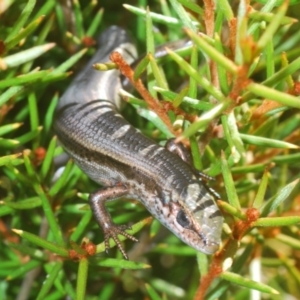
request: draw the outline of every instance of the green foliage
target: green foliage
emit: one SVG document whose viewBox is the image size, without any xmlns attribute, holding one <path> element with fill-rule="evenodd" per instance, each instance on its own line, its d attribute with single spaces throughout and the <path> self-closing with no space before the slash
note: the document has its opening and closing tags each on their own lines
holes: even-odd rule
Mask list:
<svg viewBox="0 0 300 300">
<path fill-rule="evenodd" d="M 0 217 L 0 299 L 56 299 L 70 298 L 75 299 L 194 299 L 248 299 L 256 290 L 266 299 L 300 298 L 299 243 L 299 191 L 300 157 L 299 150 L 300 106 L 298 77 L 300 68 L 299 1 L 251 1 L 251 6 L 245 6 L 244 1 L 215 1 L 217 7 L 202 6 L 191 0 L 150 1 L 142 0 L 134 6 L 116 1 L 89 1 L 72 0 L 72 8 L 63 5 L 64 1 L 5 0 L 1 2 L 0 41 Z M 172 104 L 174 109 L 168 112 L 174 127 L 183 129 L 176 132 L 177 138 L 190 144 L 195 167 L 217 178 L 210 183 L 222 196 L 218 203 L 225 218 L 223 229 L 223 244 L 217 254 L 209 257 L 185 245 L 149 216 L 145 209 L 135 201 L 112 201 L 108 206 L 116 223 L 134 223 L 130 232 L 140 240 L 139 245 L 120 237 L 130 257 L 130 261 L 124 261 L 112 240 L 109 255 L 105 254 L 102 231 L 97 227 L 87 203 L 87 194 L 98 188 L 72 161 L 64 162 L 64 170 L 58 170 L 63 149 L 59 145 L 51 127 L 57 101 L 70 82 L 71 71 L 76 72 L 93 51 L 93 40 L 101 30 L 114 23 L 125 27 L 136 37 L 141 53 L 148 53 L 138 66 L 135 75 L 137 79 L 147 73 L 147 87 L 152 95 Z M 139 96 L 126 93 L 129 104 L 124 111 L 125 116 L 146 134 L 162 141 L 174 135 L 166 125 Z M 155 59 L 153 49 L 160 44 L 179 40 L 188 36 L 194 43 L 178 51 L 168 44 L 168 57 Z M 193 116 L 193 121 L 184 120 L 184 116 Z"/>
</svg>

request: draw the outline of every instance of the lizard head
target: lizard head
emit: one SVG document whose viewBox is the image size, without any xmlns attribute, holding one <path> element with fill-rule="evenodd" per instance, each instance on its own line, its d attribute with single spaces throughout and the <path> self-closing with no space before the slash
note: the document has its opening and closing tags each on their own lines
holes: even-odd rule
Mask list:
<svg viewBox="0 0 300 300">
<path fill-rule="evenodd" d="M 222 230 L 223 218 L 214 200 L 214 198 L 201 182 L 195 181 L 187 186 L 183 191 L 166 204 L 164 204 L 160 211 L 162 217 L 157 216 L 164 225 L 168 228 L 184 242 L 195 249 L 207 254 L 214 254 L 219 248 L 221 240 L 221 234 Z"/>
</svg>

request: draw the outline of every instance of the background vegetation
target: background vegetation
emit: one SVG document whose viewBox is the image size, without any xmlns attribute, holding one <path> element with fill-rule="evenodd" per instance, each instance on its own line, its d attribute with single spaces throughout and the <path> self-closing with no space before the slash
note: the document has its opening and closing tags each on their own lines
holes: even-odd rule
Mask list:
<svg viewBox="0 0 300 300">
<path fill-rule="evenodd" d="M 300 58 L 299 1 L 234 1 L 220 0 L 215 7 L 212 1 L 173 0 L 167 1 L 131 1 L 131 6 L 123 6 L 121 1 L 35 1 L 3 0 L 0 4 L 0 69 L 0 167 L 0 299 L 144 299 L 300 299 L 300 248 L 299 233 L 300 209 L 299 188 L 300 152 L 299 76 Z M 195 167 L 216 178 L 210 185 L 222 196 L 218 202 L 224 216 L 223 243 L 218 253 L 209 257 L 188 247 L 149 216 L 148 212 L 136 201 L 115 201 L 109 204 L 109 209 L 116 223 L 134 223 L 132 232 L 141 242 L 123 241 L 130 260 L 125 262 L 114 246 L 107 256 L 104 252 L 102 231 L 96 226 L 86 201 L 89 193 L 97 189 L 96 185 L 69 160 L 61 174 L 57 172 L 59 155 L 63 153 L 51 128 L 56 103 L 72 79 L 70 71 L 76 72 L 82 67 L 94 50 L 94 38 L 102 30 L 114 24 L 127 28 L 136 41 L 140 53 L 154 53 L 154 46 L 189 36 L 196 44 L 179 55 L 171 51 L 169 59 L 156 62 L 147 55 L 147 88 L 154 98 L 162 99 L 162 107 L 176 126 L 175 131 L 153 115 L 138 94 L 125 98 L 131 104 L 126 106 L 124 113 L 127 119 L 146 134 L 163 143 L 168 137 L 175 135 L 191 147 Z M 204 34 L 196 36 L 197 29 Z M 151 13 L 146 13 L 147 4 Z"/>
</svg>

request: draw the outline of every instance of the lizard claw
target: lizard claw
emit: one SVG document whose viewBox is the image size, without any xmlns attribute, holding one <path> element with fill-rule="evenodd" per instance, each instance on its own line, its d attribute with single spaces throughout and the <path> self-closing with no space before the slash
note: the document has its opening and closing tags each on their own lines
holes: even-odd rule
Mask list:
<svg viewBox="0 0 300 300">
<path fill-rule="evenodd" d="M 125 259 L 128 260 L 128 257 L 124 249 L 121 244 L 120 239 L 119 241 L 118 235 L 121 235 L 133 241 L 138 242 L 138 238 L 137 240 L 136 238 L 125 231 L 127 229 L 131 229 L 131 226 L 127 225 L 123 225 L 115 226 L 117 225 L 113 225 L 109 228 L 106 228 L 104 233 L 105 235 L 105 250 L 108 255 L 108 253 L 110 248 L 109 245 L 109 239 L 112 238 Z"/>
</svg>

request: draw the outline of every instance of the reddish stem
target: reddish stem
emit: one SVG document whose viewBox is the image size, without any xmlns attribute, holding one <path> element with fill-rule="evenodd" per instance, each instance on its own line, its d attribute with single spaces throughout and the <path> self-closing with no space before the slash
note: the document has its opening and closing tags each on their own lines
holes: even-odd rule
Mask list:
<svg viewBox="0 0 300 300">
<path fill-rule="evenodd" d="M 178 136 L 178 133 L 175 132 L 167 114 L 167 113 L 163 108 L 158 100 L 152 97 L 150 93 L 147 90 L 140 79 L 134 80 L 134 72 L 132 69 L 126 62 L 123 58 L 121 54 L 117 52 L 112 52 L 111 56 L 110 57 L 111 61 L 115 63 L 119 68 L 120 72 L 129 79 L 132 84 L 140 94 L 145 100 L 149 106 L 149 108 L 155 112 L 161 119 L 166 125 L 171 133 L 175 135 L 173 136 Z"/>
</svg>

